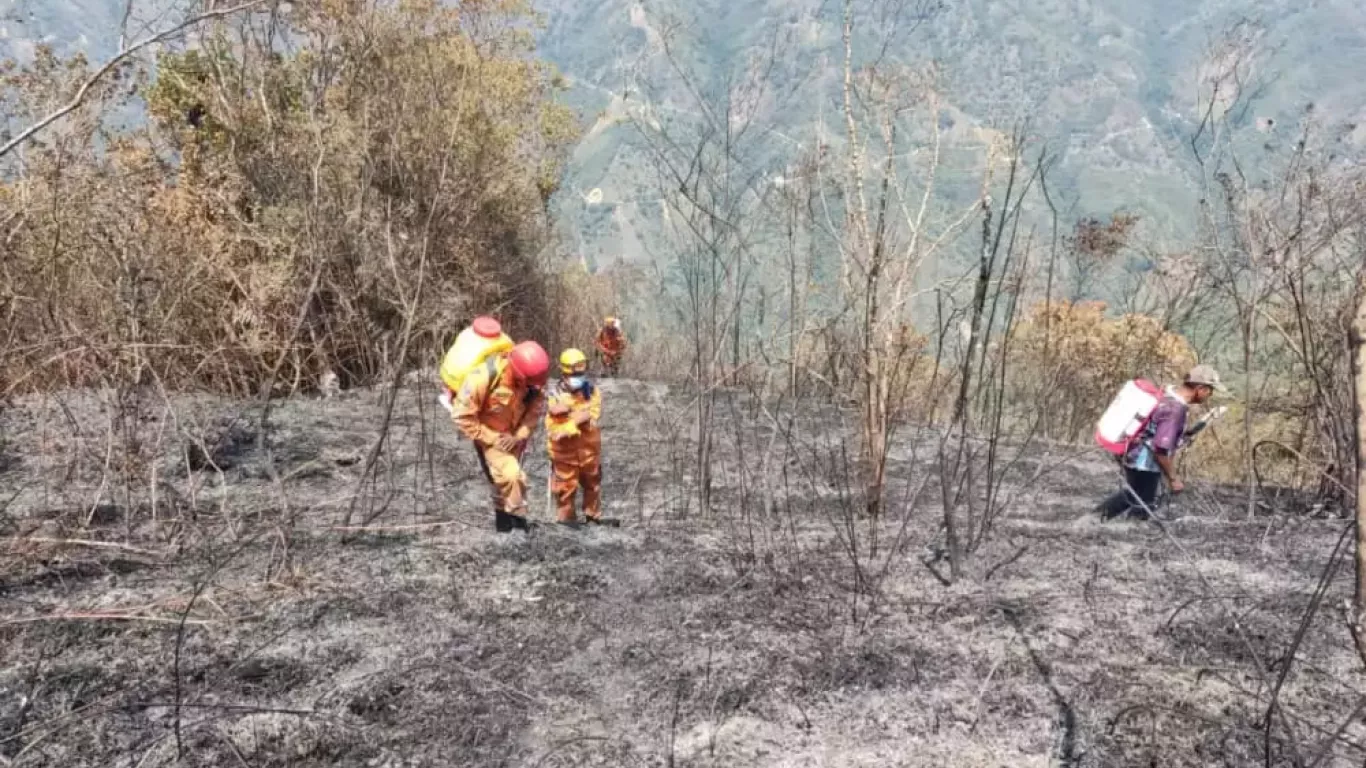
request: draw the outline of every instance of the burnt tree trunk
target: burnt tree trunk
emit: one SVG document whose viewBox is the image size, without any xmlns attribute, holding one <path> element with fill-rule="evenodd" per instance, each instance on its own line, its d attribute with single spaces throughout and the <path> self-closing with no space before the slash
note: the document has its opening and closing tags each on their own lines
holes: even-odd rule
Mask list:
<svg viewBox="0 0 1366 768">
<path fill-rule="evenodd" d="M 1359 652 L 1363 651 L 1360 643 L 1366 636 L 1366 352 L 1363 348 L 1366 343 L 1366 296 L 1359 298 L 1352 336 L 1352 367 L 1354 380 L 1356 468 L 1355 476 L 1356 548 L 1355 626 Z"/>
</svg>

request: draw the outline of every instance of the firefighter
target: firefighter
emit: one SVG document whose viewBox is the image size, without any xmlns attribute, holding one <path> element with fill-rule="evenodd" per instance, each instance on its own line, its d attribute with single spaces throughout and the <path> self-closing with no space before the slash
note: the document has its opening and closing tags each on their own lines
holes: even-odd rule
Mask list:
<svg viewBox="0 0 1366 768">
<path fill-rule="evenodd" d="M 551 386 L 547 396 L 546 424 L 548 448 L 552 472 L 552 487 L 557 507 L 557 523 L 573 528 L 580 526 L 575 511 L 575 495 L 582 488 L 584 517 L 587 523 L 616 527 L 618 522 L 601 517 L 601 436 L 599 426 L 602 399 L 601 392 L 587 376 L 587 358 L 581 350 L 571 348 L 564 351 L 559 358 L 561 378 Z"/>
<path fill-rule="evenodd" d="M 613 316 L 609 316 L 604 319 L 604 323 L 596 338 L 596 347 L 599 357 L 606 372 L 614 377 L 618 374 L 621 360 L 627 347 L 627 340 L 622 330 L 620 320 Z"/>
<path fill-rule="evenodd" d="M 544 390 L 549 374 L 549 358 L 544 349 L 534 341 L 524 341 L 503 352 L 491 356 L 467 374 L 451 408 L 452 419 L 460 431 L 473 442 L 486 478 L 492 487 L 496 531 L 502 533 L 518 530 L 529 531 L 526 515 L 526 478 L 521 466 L 521 459 L 545 400 Z"/>
</svg>

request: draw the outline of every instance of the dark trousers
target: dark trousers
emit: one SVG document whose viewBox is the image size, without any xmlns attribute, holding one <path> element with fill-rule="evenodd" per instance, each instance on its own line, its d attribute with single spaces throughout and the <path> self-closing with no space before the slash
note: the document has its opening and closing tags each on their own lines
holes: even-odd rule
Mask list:
<svg viewBox="0 0 1366 768">
<path fill-rule="evenodd" d="M 1126 487 L 1108 498 L 1100 505 L 1102 519 L 1128 518 L 1149 519 L 1149 511 L 1154 508 L 1162 479 L 1162 472 L 1150 472 L 1126 468 L 1124 472 Z"/>
</svg>

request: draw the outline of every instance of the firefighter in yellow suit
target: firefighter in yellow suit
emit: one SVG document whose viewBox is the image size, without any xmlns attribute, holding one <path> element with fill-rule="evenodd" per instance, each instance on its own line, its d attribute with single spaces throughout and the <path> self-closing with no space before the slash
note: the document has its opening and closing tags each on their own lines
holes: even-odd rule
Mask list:
<svg viewBox="0 0 1366 768">
<path fill-rule="evenodd" d="M 584 517 L 589 524 L 616 526 L 618 521 L 603 518 L 601 514 L 601 435 L 599 426 L 602 404 L 601 392 L 587 376 L 587 358 L 579 349 L 566 349 L 560 357 L 561 378 L 551 386 L 547 396 L 547 410 L 546 423 L 548 448 L 552 470 L 552 487 L 557 507 L 557 523 L 570 527 L 579 526 L 575 508 L 575 495 L 582 488 Z"/>
<path fill-rule="evenodd" d="M 495 512 L 495 531 L 504 533 L 514 530 L 530 530 L 526 518 L 526 480 L 520 461 L 545 401 L 544 389 L 549 376 L 549 357 L 537 342 L 526 341 L 518 344 L 508 351 L 492 356 L 467 374 L 451 408 L 452 418 L 459 431 L 473 442 L 486 477 L 492 487 Z"/>
</svg>

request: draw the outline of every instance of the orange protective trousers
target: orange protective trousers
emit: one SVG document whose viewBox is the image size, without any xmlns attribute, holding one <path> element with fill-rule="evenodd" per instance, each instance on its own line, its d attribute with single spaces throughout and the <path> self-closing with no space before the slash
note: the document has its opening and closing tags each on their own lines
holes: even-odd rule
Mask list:
<svg viewBox="0 0 1366 768">
<path fill-rule="evenodd" d="M 547 444 L 552 471 L 551 488 L 557 502 L 557 519 L 562 522 L 576 521 L 574 502 L 577 491 L 582 488 L 584 515 L 590 519 L 597 519 L 600 514 L 601 492 L 601 434 L 597 421 L 601 415 L 602 400 L 600 390 L 594 387 L 578 392 L 567 391 L 557 383 L 549 392 L 546 422 Z"/>
<path fill-rule="evenodd" d="M 521 466 L 520 452 L 512 453 L 498 449 L 496 445 L 500 436 L 511 436 L 524 444 L 530 438 L 538 416 L 544 404 L 544 395 L 512 380 L 507 371 L 509 363 L 505 352 L 490 363 L 468 373 L 461 390 L 453 400 L 451 416 L 458 430 L 475 444 L 483 471 L 492 487 L 492 499 L 496 510 L 523 517 L 526 512 L 526 478 Z"/>
<path fill-rule="evenodd" d="M 585 518 L 596 519 L 600 516 L 601 488 L 600 436 L 595 428 L 590 433 L 562 441 L 575 444 L 571 446 L 554 445 L 551 456 L 552 472 L 552 490 L 556 500 L 558 521 L 568 522 L 576 519 L 575 496 L 580 488 L 583 493 L 583 507 Z"/>
<path fill-rule="evenodd" d="M 487 447 L 476 444 L 476 448 L 484 474 L 490 485 L 492 502 L 495 509 L 519 516 L 524 515 L 526 510 L 526 491 L 527 479 L 522 469 L 519 456 L 499 450 L 495 447 Z"/>
</svg>

